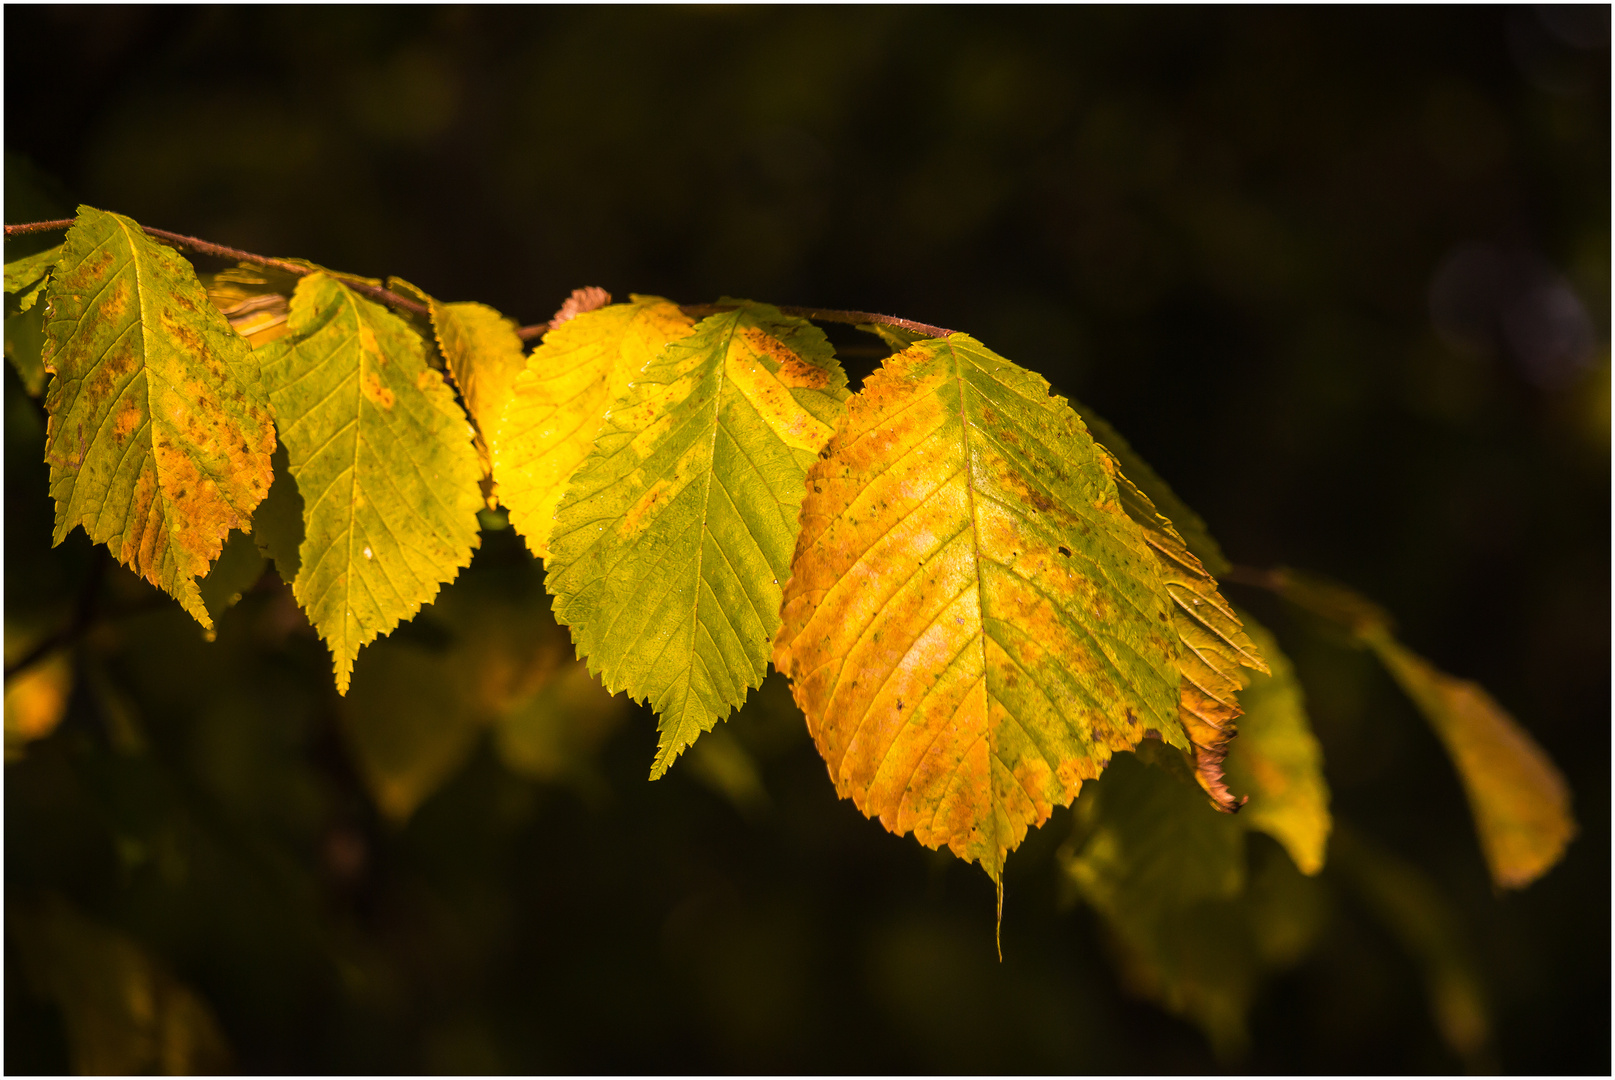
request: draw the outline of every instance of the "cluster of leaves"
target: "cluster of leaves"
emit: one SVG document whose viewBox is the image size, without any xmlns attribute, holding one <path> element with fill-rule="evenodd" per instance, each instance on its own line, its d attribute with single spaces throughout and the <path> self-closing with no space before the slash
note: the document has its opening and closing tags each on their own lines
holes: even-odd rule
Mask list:
<svg viewBox="0 0 1615 1080">
<path fill-rule="evenodd" d="M 1007 853 L 1089 784 L 1061 862 L 1072 889 L 1107 921 L 1129 982 L 1234 1048 L 1258 977 L 1295 961 L 1308 940 L 1309 879 L 1323 867 L 1332 829 L 1321 757 L 1292 668 L 1270 633 L 1223 598 L 1216 578 L 1233 570 L 1201 522 L 1107 424 L 967 334 L 865 322 L 893 352 L 854 394 L 827 337 L 807 319 L 766 304 L 730 299 L 695 309 L 650 296 L 615 305 L 600 290 L 578 290 L 527 354 L 517 324 L 482 304 L 441 302 L 406 282 L 357 278 L 293 260 L 262 260 L 200 279 L 189 262 L 123 216 L 83 207 L 60 246 L 6 264 L 7 352 L 31 392 L 44 392 L 57 543 L 77 526 L 209 628 L 272 564 L 329 650 L 355 745 L 380 806 L 406 818 L 469 745 L 388 760 L 415 717 L 424 740 L 472 728 L 433 720 L 467 708 L 495 729 L 503 756 L 541 770 L 556 758 L 553 717 L 617 715 L 532 634 L 465 631 L 477 664 L 435 667 L 401 651 L 359 652 L 413 617 L 469 564 L 482 527 L 509 521 L 544 564 L 554 614 L 604 688 L 649 703 L 659 717 L 654 779 L 762 684 L 770 663 L 787 677 L 838 792 L 894 832 L 978 863 L 999 883 Z M 1525 886 L 1557 862 L 1574 830 L 1563 781 L 1541 750 L 1480 688 L 1437 671 L 1393 639 L 1388 618 L 1351 593 L 1289 571 L 1243 577 L 1340 626 L 1379 656 L 1433 724 L 1462 776 L 1495 882 Z M 49 726 L 52 668 L 43 664 L 6 689 L 9 754 L 16 692 L 19 743 Z M 1278 840 L 1289 860 L 1248 869 L 1244 834 L 1256 829 Z M 1445 997 L 1455 1046 L 1465 1038 L 1463 993 Z M 1393 915 L 1409 890 L 1380 888 Z M 475 686 L 447 686 L 467 669 Z"/>
</svg>

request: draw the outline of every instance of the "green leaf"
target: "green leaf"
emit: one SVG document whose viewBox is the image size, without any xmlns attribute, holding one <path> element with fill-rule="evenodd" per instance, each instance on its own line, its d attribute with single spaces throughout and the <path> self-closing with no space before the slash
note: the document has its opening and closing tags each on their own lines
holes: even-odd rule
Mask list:
<svg viewBox="0 0 1615 1080">
<path fill-rule="evenodd" d="M 632 380 L 672 341 L 689 333 L 693 323 L 672 302 L 656 297 L 633 297 L 633 303 L 614 305 L 575 315 L 548 332 L 513 383 L 511 395 L 495 427 L 483 429 L 489 436 L 499 500 L 535 555 L 549 556 L 548 538 L 568 481 L 591 453 L 611 405 L 626 393 Z"/>
<path fill-rule="evenodd" d="M 1542 748 L 1479 684 L 1443 673 L 1381 631 L 1368 637 L 1369 644 L 1399 684 L 1420 709 L 1444 745 L 1462 781 L 1492 880 L 1500 888 L 1524 888 L 1547 872 L 1561 857 L 1578 830 L 1570 809 L 1570 793 L 1566 780 Z"/>
<path fill-rule="evenodd" d="M 691 748 L 687 768 L 688 773 L 704 786 L 727 801 L 746 819 L 754 820 L 770 810 L 771 802 L 756 761 L 752 755 L 730 730 L 719 728 L 708 733 Z"/>
<path fill-rule="evenodd" d="M 1096 785 L 1085 789 L 1073 812 L 1086 839 L 1063 858 L 1063 867 L 1083 898 L 1117 927 L 1149 933 L 1201 901 L 1236 898 L 1245 888 L 1245 834 L 1237 816 L 1217 813 L 1198 793 L 1180 752 L 1150 741 L 1133 753 L 1118 755 Z"/>
<path fill-rule="evenodd" d="M 1241 710 L 1237 692 L 1245 685 L 1244 667 L 1266 674 L 1265 663 L 1228 602 L 1222 597 L 1217 582 L 1191 552 L 1175 526 L 1126 475 L 1113 469 L 1121 503 L 1157 556 L 1159 572 L 1174 602 L 1173 624 L 1182 644 L 1177 656 L 1181 674 L 1179 716 L 1190 742 L 1198 781 L 1219 809 L 1233 813 L 1240 804 L 1224 782 L 1222 765 Z"/>
<path fill-rule="evenodd" d="M 1200 1026 L 1221 1059 L 1237 1059 L 1248 1045 L 1247 1015 L 1265 976 L 1302 960 L 1322 928 L 1326 902 L 1318 884 L 1300 875 L 1284 854 L 1271 847 L 1257 848 L 1254 869 L 1247 869 L 1246 840 L 1238 818 L 1216 812 L 1199 796 L 1188 766 L 1179 753 L 1158 743 L 1147 743 L 1134 755 L 1123 754 L 1076 802 L 1074 839 L 1061 849 L 1058 858 L 1069 886 L 1099 912 L 1110 932 L 1123 981 L 1133 992 Z"/>
<path fill-rule="evenodd" d="M 558 621 L 571 626 L 573 639 L 609 688 L 650 702 L 659 714 L 660 743 L 651 776 L 661 776 L 679 753 L 741 702 L 764 678 L 796 533 L 806 471 L 830 434 L 843 408 L 845 379 L 822 332 L 767 305 L 742 302 L 730 311 L 708 317 L 649 364 L 609 413 L 590 457 L 579 467 L 557 512 L 547 569 Z"/>
<path fill-rule="evenodd" d="M 1181 646 L 1172 619 L 1176 606 L 1155 551 L 1119 499 L 1114 460 L 1088 436 L 1079 418 L 1042 378 L 1011 363 L 964 334 L 920 342 L 890 358 L 863 384 L 821 460 L 813 466 L 775 654 L 841 794 L 893 831 L 978 862 L 997 881 L 1007 852 L 1105 767 L 1113 752 L 1134 747 L 1150 731 L 1187 750 L 1179 715 Z"/>
<path fill-rule="evenodd" d="M 1324 864 L 1330 829 L 1329 790 L 1322 771 L 1322 750 L 1310 726 L 1301 686 L 1289 661 L 1270 632 L 1246 613 L 1240 612 L 1244 624 L 1270 666 L 1271 674 L 1255 674 L 1239 698 L 1245 710 L 1225 764 L 1228 781 L 1233 790 L 1248 793 L 1250 799 L 1239 815 L 1242 823 L 1277 838 L 1303 873 L 1315 875 Z"/>
<path fill-rule="evenodd" d="M 357 650 L 417 612 L 468 563 L 478 542 L 479 474 L 470 425 L 439 374 L 425 364 L 422 341 L 398 318 L 322 272 L 301 279 L 289 306 L 292 335 L 264 346 L 265 381 L 303 504 L 304 531 L 293 593 L 332 652 L 338 689 L 345 694 Z"/>
<path fill-rule="evenodd" d="M 27 311 L 34 305 L 43 289 L 45 283 L 60 257 L 65 246 L 65 242 L 52 248 L 6 262 L 4 266 L 4 289 L 6 293 L 17 294 L 19 298 L 19 311 Z"/>
<path fill-rule="evenodd" d="M 60 1007 L 73 1070 L 81 1075 L 184 1074 L 217 1074 L 229 1071 L 231 1052 L 208 1006 L 133 939 L 80 914 L 54 897 L 37 907 L 7 907 L 7 924 L 34 992 Z"/>
<path fill-rule="evenodd" d="M 1492 880 L 1500 888 L 1524 888 L 1557 864 L 1578 829 L 1571 811 L 1569 786 L 1551 759 L 1531 735 L 1478 684 L 1444 673 L 1394 639 L 1392 618 L 1381 607 L 1350 588 L 1315 575 L 1280 568 L 1247 575 L 1250 582 L 1277 592 L 1282 598 L 1345 631 L 1356 645 L 1371 649 L 1423 714 L 1443 744 L 1462 781 Z"/>
<path fill-rule="evenodd" d="M 31 310 L 6 316 L 4 326 L 4 351 L 27 392 L 36 399 L 43 393 L 46 377 L 43 359 L 45 308 L 36 304 Z"/>
<path fill-rule="evenodd" d="M 609 694 L 580 661 L 568 660 L 550 673 L 536 691 L 504 712 L 494 726 L 494 745 L 505 767 L 520 775 L 543 781 L 570 780 L 599 784 L 589 763 L 606 738 L 619 726 L 630 707 L 622 697 Z"/>
<path fill-rule="evenodd" d="M 266 567 L 266 561 L 247 532 L 232 531 L 226 541 L 220 556 L 207 575 L 199 583 L 199 590 L 204 604 L 216 624 L 224 612 L 239 602 L 243 594 L 261 578 Z"/>
<path fill-rule="evenodd" d="M 485 304 L 466 302 L 444 304 L 431 298 L 430 307 L 437 343 L 472 418 L 484 436 L 494 429 L 511 394 L 512 385 L 526 364 L 517 324 Z"/>
<path fill-rule="evenodd" d="M 49 420 L 46 455 L 57 509 L 55 543 L 78 525 L 144 578 L 170 593 L 207 628 L 212 624 L 194 582 L 220 552 L 230 529 L 244 529 L 270 486 L 275 433 L 263 400 L 256 357 L 209 302 L 188 261 L 151 240 L 129 218 L 84 207 L 65 240 L 62 255 L 49 284 L 44 364 L 55 375 L 45 399 Z"/>
<path fill-rule="evenodd" d="M 275 472 L 275 478 L 267 495 L 254 514 L 252 525 L 253 541 L 261 556 L 274 562 L 278 576 L 289 585 L 296 580 L 301 565 L 299 552 L 304 536 L 303 512 L 304 504 L 295 479 L 291 474 L 285 445 L 277 447 L 272 459 Z"/>
</svg>

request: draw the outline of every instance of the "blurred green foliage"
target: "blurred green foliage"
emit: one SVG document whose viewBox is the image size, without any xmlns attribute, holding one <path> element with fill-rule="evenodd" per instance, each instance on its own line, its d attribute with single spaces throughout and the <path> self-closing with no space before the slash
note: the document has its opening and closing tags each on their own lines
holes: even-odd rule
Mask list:
<svg viewBox="0 0 1615 1080">
<path fill-rule="evenodd" d="M 653 718 L 591 697 L 543 603 L 541 570 L 492 515 L 473 565 L 435 607 L 360 657 L 350 700 L 331 690 L 328 657 L 277 579 L 221 587 L 218 640 L 75 535 L 52 550 L 41 409 L 6 370 L 6 660 L 88 613 L 69 653 L 61 720 L 6 768 L 6 1070 L 59 1071 L 81 1064 L 85 1015 L 145 1068 L 171 1067 L 215 1029 L 243 1072 L 703 1071 L 1172 1072 L 1217 1068 L 1212 1043 L 1254 1072 L 1609 1070 L 1609 35 L 1607 10 L 73 8 L 7 7 L 6 221 L 60 216 L 79 200 L 251 250 L 408 280 L 536 323 L 579 284 L 703 301 L 725 294 L 889 312 L 969 331 L 1099 409 L 1202 516 L 1235 563 L 1315 566 L 1395 611 L 1402 639 L 1452 673 L 1481 680 L 1566 768 L 1583 831 L 1563 864 L 1523 894 L 1494 897 L 1452 766 L 1373 658 L 1260 594 L 1241 595 L 1292 656 L 1321 745 L 1340 831 L 1320 879 L 1301 878 L 1266 837 L 1229 850 L 1247 891 L 1198 897 L 1169 955 L 1140 959 L 1101 916 L 1066 905 L 1063 850 L 1097 859 L 1091 815 L 1158 767 L 1129 760 L 1035 834 L 1007 865 L 1002 965 L 993 956 L 991 886 L 978 871 L 894 837 L 838 801 L 782 682 L 774 676 L 706 751 L 647 784 Z M 120 957 L 90 967 L 176 1004 L 137 1012 L 62 1003 L 118 1001 L 111 981 L 70 992 L 37 977 L 40 919 L 68 949 Z M 1278 913 L 1238 924 L 1284 934 L 1230 961 L 1198 920 L 1219 904 Z M 1167 965 L 1193 973 L 1174 1005 L 1213 1036 L 1156 1007 Z M 428 709 L 437 669 L 478 672 L 450 705 Z M 8 243 L 8 259 L 56 241 Z"/>
</svg>

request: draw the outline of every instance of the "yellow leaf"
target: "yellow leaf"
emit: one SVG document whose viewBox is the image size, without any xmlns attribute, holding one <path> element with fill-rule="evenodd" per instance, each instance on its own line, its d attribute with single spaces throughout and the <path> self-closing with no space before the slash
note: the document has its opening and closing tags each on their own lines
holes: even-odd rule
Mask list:
<svg viewBox="0 0 1615 1080">
<path fill-rule="evenodd" d="M 301 279 L 289 308 L 293 334 L 267 346 L 262 354 L 265 378 L 303 508 L 303 533 L 292 591 L 332 653 L 337 686 L 345 694 L 357 650 L 414 614 L 468 563 L 478 542 L 479 472 L 468 422 L 442 377 L 425 363 L 422 340 L 398 318 L 322 272 Z"/>
<path fill-rule="evenodd" d="M 689 334 L 694 322 L 669 301 L 653 297 L 635 297 L 633 303 L 615 305 L 576 315 L 549 332 L 516 378 L 498 423 L 482 427 L 490 436 L 494 476 L 500 501 L 509 512 L 511 523 L 526 539 L 532 552 L 546 558 L 555 512 L 570 478 L 590 453 L 605 421 L 607 408 L 625 393 L 633 377 L 670 342 Z"/>
<path fill-rule="evenodd" d="M 1118 498 L 1114 462 L 1043 379 L 999 357 L 966 334 L 925 341 L 887 359 L 852 400 L 836 434 L 812 469 L 773 662 L 787 676 L 839 792 L 892 831 L 978 862 L 997 881 L 1006 853 L 1106 766 L 1113 752 L 1133 748 L 1151 730 L 1182 750 L 1189 746 L 1178 716 L 1180 644 L 1172 621 L 1177 605 L 1160 573 L 1160 560 Z"/>
<path fill-rule="evenodd" d="M 245 343 L 210 304 L 189 263 L 171 249 L 153 242 L 131 219 L 82 206 L 49 284 L 44 367 L 54 375 L 45 400 L 50 419 L 46 453 L 57 510 L 55 543 L 78 525 L 144 578 L 173 595 L 205 628 L 213 626 L 195 581 L 218 555 L 231 528 L 244 530 L 271 483 L 270 457 L 277 440 L 263 397 L 257 361 Z"/>
<path fill-rule="evenodd" d="M 1322 773 L 1322 750 L 1309 724 L 1301 686 L 1287 657 L 1283 654 L 1272 634 L 1247 614 L 1241 613 L 1244 625 L 1266 659 L 1272 673 L 1252 675 L 1250 684 L 1239 696 L 1245 712 L 1225 763 L 1228 782 L 1235 791 L 1248 793 L 1249 799 L 1238 820 L 1279 840 L 1297 866 L 1304 874 L 1313 875 L 1323 868 L 1331 825 L 1328 787 Z"/>
<path fill-rule="evenodd" d="M 613 692 L 624 690 L 656 708 L 660 735 L 652 778 L 763 682 L 779 617 L 781 582 L 787 575 L 803 496 L 802 479 L 829 435 L 846 399 L 845 378 L 824 335 L 810 324 L 762 303 L 724 301 L 733 308 L 705 318 L 692 333 L 668 345 L 643 371 L 613 407 L 590 458 L 579 468 L 556 515 L 546 579 L 558 621 L 568 624 L 579 651 Z M 590 317 L 586 313 L 560 327 L 562 331 Z"/>
<path fill-rule="evenodd" d="M 1367 637 L 1367 641 L 1406 693 L 1417 704 L 1447 749 L 1463 783 L 1493 882 L 1500 888 L 1524 888 L 1557 863 L 1577 829 L 1569 807 L 1570 793 L 1563 776 L 1537 742 L 1478 684 L 1443 673 L 1381 631 Z"/>
<path fill-rule="evenodd" d="M 1180 675 L 1179 717 L 1191 743 L 1197 781 L 1220 811 L 1234 812 L 1241 803 L 1229 790 L 1223 778 L 1223 762 L 1241 710 L 1238 694 L 1245 681 L 1241 667 L 1267 673 L 1265 662 L 1228 602 L 1221 595 L 1216 581 L 1191 551 L 1171 520 L 1160 514 L 1151 499 L 1111 463 L 1122 505 L 1157 555 L 1159 572 L 1174 602 L 1173 623 L 1182 643 L 1178 655 Z"/>
</svg>

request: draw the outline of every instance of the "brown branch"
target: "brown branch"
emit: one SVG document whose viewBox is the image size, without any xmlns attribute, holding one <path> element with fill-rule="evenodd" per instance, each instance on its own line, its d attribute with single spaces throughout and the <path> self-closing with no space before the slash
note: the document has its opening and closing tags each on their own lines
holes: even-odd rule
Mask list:
<svg viewBox="0 0 1615 1080">
<path fill-rule="evenodd" d="M 393 307 L 428 317 L 431 313 L 426 306 L 385 289 L 334 271 L 321 271 L 289 261 L 264 256 L 231 247 L 153 227 L 140 226 L 146 234 L 175 246 L 211 256 L 270 268 L 298 277 L 317 272 L 326 272 L 354 290 Z M 62 220 L 5 225 L 6 238 L 16 236 L 67 228 L 74 224 L 74 218 Z"/>
<path fill-rule="evenodd" d="M 784 305 L 778 305 L 780 312 L 816 321 L 854 325 L 873 324 L 895 327 L 933 338 L 942 338 L 953 334 L 952 330 L 898 317 L 869 312 Z M 271 268 L 300 277 L 317 271 L 296 263 L 264 256 L 165 230 L 141 226 L 148 235 L 195 252 Z M 394 307 L 429 317 L 430 311 L 425 305 L 337 272 L 325 271 L 355 290 Z M 5 225 L 6 237 L 63 229 L 75 224 L 73 219 Z M 698 317 L 734 309 L 727 305 L 692 305 L 681 308 L 688 314 Z M 552 325 L 548 322 L 520 327 L 517 332 L 521 340 L 531 340 L 545 333 Z"/>
<path fill-rule="evenodd" d="M 933 338 L 944 338 L 955 332 L 951 330 L 898 317 L 868 312 L 785 305 L 776 305 L 781 312 L 815 321 L 830 322 L 853 325 L 872 323 L 900 328 Z M 697 318 L 733 310 L 731 305 L 707 304 L 681 306 L 682 312 Z M 521 327 L 517 335 L 524 341 L 539 337 L 550 328 L 549 322 Z"/>
</svg>

